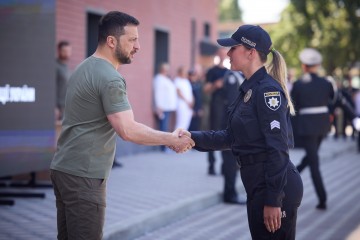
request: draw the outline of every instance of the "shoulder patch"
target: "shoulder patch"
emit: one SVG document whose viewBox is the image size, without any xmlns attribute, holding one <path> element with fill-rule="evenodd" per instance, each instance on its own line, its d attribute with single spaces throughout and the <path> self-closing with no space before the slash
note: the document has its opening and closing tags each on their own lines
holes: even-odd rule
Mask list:
<svg viewBox="0 0 360 240">
<path fill-rule="evenodd" d="M 265 92 L 264 95 L 265 103 L 267 107 L 274 111 L 276 111 L 281 105 L 281 99 L 280 92 L 278 91 L 274 92 Z"/>
</svg>

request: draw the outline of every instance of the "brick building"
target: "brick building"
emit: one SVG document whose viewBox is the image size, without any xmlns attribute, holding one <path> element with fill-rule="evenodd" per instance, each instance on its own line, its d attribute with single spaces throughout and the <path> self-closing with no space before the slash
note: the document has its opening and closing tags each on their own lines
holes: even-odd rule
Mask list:
<svg viewBox="0 0 360 240">
<path fill-rule="evenodd" d="M 184 0 L 180 1 L 174 0 L 118 0 L 106 1 L 84 0 L 57 0 L 55 9 L 56 41 L 67 40 L 71 42 L 73 50 L 73 55 L 69 64 L 72 70 L 84 59 L 94 52 L 97 42 L 97 24 L 100 17 L 109 11 L 116 10 L 125 12 L 136 17 L 140 22 L 139 30 L 140 50 L 136 55 L 132 64 L 122 66 L 119 70 L 127 81 L 128 94 L 137 120 L 149 126 L 156 127 L 152 111 L 152 80 L 158 64 L 165 61 L 170 63 L 173 76 L 180 65 L 190 68 L 196 63 L 208 67 L 212 62 L 211 54 L 214 50 L 214 43 L 217 36 L 217 22 L 218 0 Z M 134 149 L 130 152 L 138 151 Z"/>
</svg>

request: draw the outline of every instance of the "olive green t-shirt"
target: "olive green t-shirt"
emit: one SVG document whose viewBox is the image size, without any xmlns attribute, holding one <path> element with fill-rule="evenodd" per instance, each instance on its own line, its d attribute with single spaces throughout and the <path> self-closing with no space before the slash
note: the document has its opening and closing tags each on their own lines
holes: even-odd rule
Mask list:
<svg viewBox="0 0 360 240">
<path fill-rule="evenodd" d="M 112 166 L 115 154 L 116 138 L 116 134 L 107 118 L 107 115 L 131 109 L 127 96 L 126 89 L 126 83 L 124 79 L 108 61 L 91 56 L 79 65 L 70 78 L 69 81 L 66 95 L 64 117 L 61 133 L 57 145 L 57 149 L 51 164 L 50 168 L 56 170 L 82 177 L 95 178 L 104 179 L 108 177 Z"/>
</svg>

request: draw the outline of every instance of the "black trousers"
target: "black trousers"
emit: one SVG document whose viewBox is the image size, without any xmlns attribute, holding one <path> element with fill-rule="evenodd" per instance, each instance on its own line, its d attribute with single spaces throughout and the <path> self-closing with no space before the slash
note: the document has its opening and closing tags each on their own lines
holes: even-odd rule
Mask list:
<svg viewBox="0 0 360 240">
<path fill-rule="evenodd" d="M 297 167 L 298 171 L 300 172 L 309 165 L 311 176 L 315 190 L 319 200 L 319 203 L 326 203 L 327 197 L 326 192 L 322 178 L 319 166 L 319 160 L 318 151 L 322 141 L 323 136 L 300 136 L 301 140 L 303 144 L 303 148 L 305 149 L 306 153 L 301 162 Z"/>
<path fill-rule="evenodd" d="M 287 171 L 287 182 L 284 189 L 285 195 L 281 209 L 283 216 L 281 220 L 281 228 L 272 233 L 267 230 L 264 223 L 264 201 L 266 197 L 266 184 L 264 178 L 263 162 L 249 166 L 241 167 L 241 175 L 247 194 L 247 207 L 248 221 L 252 239 L 257 240 L 295 240 L 296 230 L 297 211 L 299 206 L 300 206 L 303 194 L 303 184 L 299 173 L 293 164 L 289 163 Z"/>
<path fill-rule="evenodd" d="M 221 130 L 223 126 L 224 120 L 224 114 L 220 114 L 224 112 L 224 105 L 223 100 L 221 96 L 217 96 L 213 98 L 212 97 L 210 104 L 210 111 L 209 122 L 210 130 Z M 209 169 L 214 169 L 215 161 L 216 161 L 215 156 L 213 151 L 209 151 L 208 154 Z"/>
<path fill-rule="evenodd" d="M 223 151 L 221 152 L 223 161 L 222 168 L 224 180 L 224 200 L 229 200 L 236 199 L 237 197 L 237 193 L 235 185 L 236 185 L 236 176 L 238 173 L 239 168 L 236 162 L 236 159 L 232 152 L 233 151 L 227 150 L 229 151 Z"/>
<path fill-rule="evenodd" d="M 208 154 L 209 170 L 211 169 L 215 171 L 215 161 L 216 161 L 214 152 L 213 151 L 209 151 Z"/>
</svg>

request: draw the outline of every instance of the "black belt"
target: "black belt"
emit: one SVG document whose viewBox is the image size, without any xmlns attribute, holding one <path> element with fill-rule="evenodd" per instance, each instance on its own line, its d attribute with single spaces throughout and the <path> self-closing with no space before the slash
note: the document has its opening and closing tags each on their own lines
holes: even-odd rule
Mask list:
<svg viewBox="0 0 360 240">
<path fill-rule="evenodd" d="M 236 161 L 237 159 L 237 163 L 240 168 L 243 166 L 256 164 L 257 163 L 265 162 L 268 158 L 267 153 L 263 152 L 263 153 L 254 154 L 242 156 L 237 156 Z"/>
</svg>

